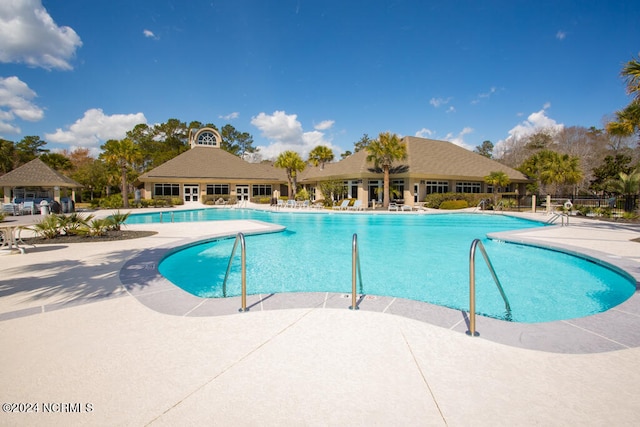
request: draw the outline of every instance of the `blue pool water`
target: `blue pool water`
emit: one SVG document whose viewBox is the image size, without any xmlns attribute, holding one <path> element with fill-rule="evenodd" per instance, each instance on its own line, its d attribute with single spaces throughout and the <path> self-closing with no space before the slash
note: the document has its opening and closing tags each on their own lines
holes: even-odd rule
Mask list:
<svg viewBox="0 0 640 427">
<path fill-rule="evenodd" d="M 468 310 L 470 242 L 477 238 L 481 239 L 507 295 L 512 309 L 510 319 L 519 322 L 542 322 L 580 317 L 604 311 L 628 299 L 635 292 L 635 286 L 629 277 L 613 269 L 579 257 L 534 247 L 493 241 L 486 238 L 487 233 L 542 226 L 543 224 L 502 215 L 458 214 L 420 215 L 376 214 L 308 214 L 246 210 L 206 209 L 174 213 L 173 221 L 203 221 L 229 219 L 254 219 L 287 226 L 284 232 L 246 237 L 247 259 L 247 286 L 249 294 L 291 292 L 351 292 L 351 254 L 353 233 L 357 233 L 362 277 L 363 293 L 413 299 L 461 310 Z M 221 239 L 184 248 L 169 255 L 160 263 L 159 270 L 170 281 L 191 293 L 203 297 L 222 297 L 222 285 L 234 239 Z M 480 253 L 476 253 L 477 313 L 496 318 L 507 318 L 503 302 Z M 233 266 L 227 285 L 227 296 L 240 295 L 240 259 Z M 129 224 L 159 222 L 159 214 L 134 214 L 129 217 Z M 164 213 L 164 222 L 169 220 L 169 214 Z"/>
</svg>

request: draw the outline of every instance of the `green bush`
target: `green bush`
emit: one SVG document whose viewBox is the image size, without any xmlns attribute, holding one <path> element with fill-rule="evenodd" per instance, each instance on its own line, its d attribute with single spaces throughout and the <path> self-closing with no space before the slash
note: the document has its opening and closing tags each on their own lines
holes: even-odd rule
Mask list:
<svg viewBox="0 0 640 427">
<path fill-rule="evenodd" d="M 98 218 L 87 222 L 86 226 L 81 229 L 81 233 L 85 235 L 92 236 L 98 236 L 105 235 L 113 226 L 113 220 L 106 218 Z"/>
<path fill-rule="evenodd" d="M 442 202 L 439 207 L 439 209 L 451 210 L 468 208 L 469 206 L 468 202 L 465 200 L 449 200 Z"/>
<path fill-rule="evenodd" d="M 491 195 L 486 193 L 433 193 L 426 196 L 424 206 L 431 208 L 442 208 L 441 204 L 446 201 L 457 201 L 462 200 L 466 201 L 468 206 L 477 206 L 482 199 L 487 199 L 491 197 Z"/>
<path fill-rule="evenodd" d="M 30 229 L 35 232 L 39 236 L 45 239 L 52 239 L 60 235 L 61 231 L 60 224 L 60 220 L 58 215 L 48 215 L 39 222 L 33 225 Z"/>
<path fill-rule="evenodd" d="M 99 207 L 106 209 L 117 209 L 123 207 L 123 203 L 122 194 L 115 194 L 99 199 Z"/>
</svg>

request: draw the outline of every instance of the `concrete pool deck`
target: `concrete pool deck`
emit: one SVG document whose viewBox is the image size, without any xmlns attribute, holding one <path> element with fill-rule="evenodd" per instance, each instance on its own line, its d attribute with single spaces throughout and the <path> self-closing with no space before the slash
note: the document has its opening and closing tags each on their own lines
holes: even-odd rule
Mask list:
<svg viewBox="0 0 640 427">
<path fill-rule="evenodd" d="M 262 232 L 269 226 L 252 221 L 231 221 L 222 223 L 136 225 L 129 228 L 158 230 L 155 236 L 117 242 L 39 245 L 22 255 L 0 254 L 0 353 L 1 403 L 39 404 L 39 413 L 0 413 L 0 425 L 377 425 L 635 425 L 640 414 L 637 401 L 640 396 L 640 310 L 637 293 L 627 302 L 603 314 L 561 325 L 570 332 L 555 341 L 551 333 L 502 336 L 496 325 L 508 323 L 478 317 L 479 338 L 467 337 L 462 313 L 455 311 L 452 328 L 446 314 L 431 313 L 428 319 L 373 307 L 383 299 L 363 300 L 360 311 L 347 310 L 351 302 L 340 295 L 319 295 L 321 303 L 308 304 L 308 297 L 264 298 L 247 313 L 237 313 L 238 304 L 232 301 L 227 314 L 210 310 L 202 300 L 191 306 L 159 282 L 148 281 L 153 254 L 192 239 L 241 231 Z M 640 237 L 640 227 L 571 219 L 571 226 L 525 230 L 495 237 L 558 247 L 605 259 L 640 279 L 640 244 L 630 240 Z M 143 277 L 148 286 L 132 287 Z"/>
</svg>

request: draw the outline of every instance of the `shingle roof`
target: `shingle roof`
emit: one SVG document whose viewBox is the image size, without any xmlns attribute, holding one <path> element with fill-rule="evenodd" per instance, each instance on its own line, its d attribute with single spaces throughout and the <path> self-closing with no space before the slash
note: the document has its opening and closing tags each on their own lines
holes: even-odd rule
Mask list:
<svg viewBox="0 0 640 427">
<path fill-rule="evenodd" d="M 60 187 L 75 188 L 82 187 L 82 185 L 52 169 L 38 158 L 33 160 L 13 170 L 0 177 L 0 187 L 52 187 L 56 186 Z"/>
<path fill-rule="evenodd" d="M 426 179 L 441 179 L 474 180 L 484 177 L 495 171 L 505 172 L 512 182 L 529 182 L 525 175 L 518 171 L 489 158 L 485 157 L 449 142 L 415 137 L 404 137 L 403 142 L 407 143 L 407 159 L 394 163 L 392 174 L 397 177 L 410 175 L 415 178 Z M 349 177 L 380 177 L 380 172 L 374 171 L 372 163 L 366 161 L 367 154 L 366 150 L 362 150 L 339 162 L 326 164 L 323 171 L 318 167 L 309 168 L 302 173 L 301 181 L 315 181 L 321 179 L 343 179 Z"/>
<path fill-rule="evenodd" d="M 139 177 L 139 181 L 156 181 L 160 179 L 173 179 L 177 178 L 192 179 L 243 179 L 277 181 L 286 181 L 286 172 L 282 169 L 277 169 L 268 164 L 250 163 L 224 150 L 210 147 L 194 147 L 189 150 L 155 168 Z"/>
<path fill-rule="evenodd" d="M 475 153 L 449 142 L 413 137 L 406 137 L 402 139 L 407 145 L 407 159 L 394 164 L 392 172 L 395 177 L 404 177 L 410 175 L 414 178 L 431 179 L 479 180 L 495 171 L 501 171 L 507 174 L 512 182 L 529 182 L 523 174 L 498 162 Z M 250 163 L 221 149 L 196 146 L 139 177 L 141 182 L 174 179 L 209 179 L 222 180 L 226 179 L 258 181 L 262 180 L 287 182 L 285 171 L 269 164 L 257 163 Z M 325 164 L 324 168 L 308 166 L 299 176 L 300 183 L 313 182 L 326 179 L 380 178 L 382 171 L 374 169 L 373 164 L 366 160 L 367 154 L 366 150 L 362 150 L 338 162 Z"/>
</svg>

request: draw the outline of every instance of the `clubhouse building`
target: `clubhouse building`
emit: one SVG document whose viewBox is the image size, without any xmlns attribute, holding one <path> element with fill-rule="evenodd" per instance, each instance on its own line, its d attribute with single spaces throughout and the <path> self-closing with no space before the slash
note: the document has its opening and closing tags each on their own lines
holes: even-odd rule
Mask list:
<svg viewBox="0 0 640 427">
<path fill-rule="evenodd" d="M 185 203 L 202 202 L 207 198 L 214 199 L 234 196 L 241 200 L 288 195 L 288 183 L 285 170 L 275 167 L 269 163 L 250 163 L 220 148 L 221 136 L 214 128 L 204 128 L 190 132 L 189 139 L 190 149 L 139 177 L 139 181 L 143 184 L 142 197 L 148 199 L 161 196 L 180 197 Z M 484 181 L 484 177 L 496 171 L 504 172 L 512 183 L 501 191 L 525 194 L 525 185 L 531 181 L 520 172 L 449 142 L 413 137 L 405 137 L 401 140 L 407 145 L 407 158 L 394 164 L 391 169 L 390 182 L 396 193 L 396 198 L 403 199 L 405 204 L 414 205 L 423 201 L 427 194 L 452 192 L 465 193 L 490 193 L 494 190 Z M 383 172 L 366 159 L 367 151 L 360 151 L 340 161 L 316 167 L 309 166 L 298 175 L 298 186 L 307 190 L 313 201 L 324 198 L 318 184 L 328 180 L 338 180 L 344 183 L 347 192 L 342 196 L 360 200 L 364 206 L 382 201 Z"/>
</svg>

